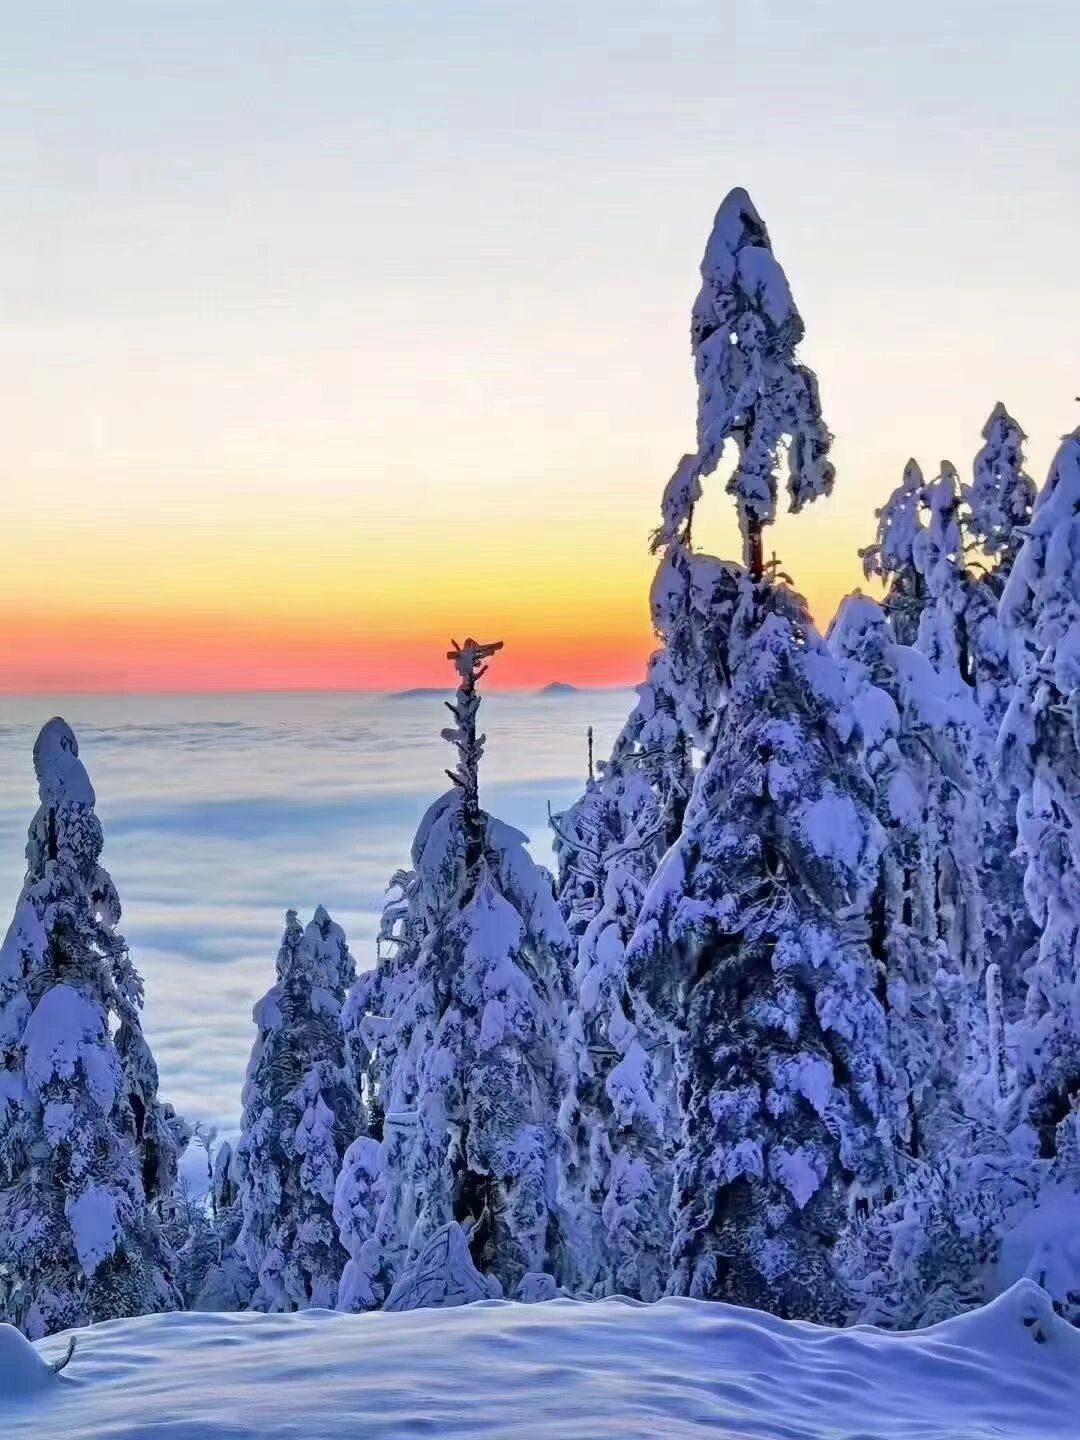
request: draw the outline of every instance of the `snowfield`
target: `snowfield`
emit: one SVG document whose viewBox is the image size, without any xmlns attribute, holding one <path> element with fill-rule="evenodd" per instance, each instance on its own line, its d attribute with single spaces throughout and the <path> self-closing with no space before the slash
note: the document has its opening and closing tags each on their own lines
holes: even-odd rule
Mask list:
<svg viewBox="0 0 1080 1440">
<path fill-rule="evenodd" d="M 703 1436 L 790 1440 L 1061 1440 L 1077 1435 L 1080 1412 L 1080 1333 L 1054 1315 L 1044 1291 L 1025 1279 L 981 1310 L 920 1332 L 890 1334 L 866 1327 L 835 1331 L 714 1303 L 672 1298 L 657 1303 L 552 1301 L 534 1306 L 487 1300 L 460 1309 L 350 1315 L 323 1310 L 283 1315 L 174 1313 L 100 1324 L 80 1332 L 71 1365 L 56 1377 L 42 1363 L 63 1358 L 69 1336 L 55 1336 L 33 1347 L 8 1326 L 0 1331 L 0 1431 L 7 1440 L 271 1440 L 430 1437 L 556 1437 L 560 1440 L 675 1440 Z"/>
</svg>

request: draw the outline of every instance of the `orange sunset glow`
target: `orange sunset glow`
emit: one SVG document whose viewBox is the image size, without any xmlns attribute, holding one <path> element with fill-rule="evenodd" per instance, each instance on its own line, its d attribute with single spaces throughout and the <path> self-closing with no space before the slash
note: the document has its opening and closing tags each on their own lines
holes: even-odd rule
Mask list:
<svg viewBox="0 0 1080 1440">
<path fill-rule="evenodd" d="M 0 580 L 8 600 L 0 610 L 0 687 L 10 693 L 171 692 L 254 690 L 393 690 L 445 684 L 447 640 L 469 633 L 507 641 L 491 683 L 502 688 L 534 688 L 558 679 L 584 687 L 636 684 L 652 644 L 647 595 L 655 565 L 647 542 L 661 480 L 638 473 L 630 490 L 636 500 L 603 512 L 613 493 L 603 486 L 572 501 L 561 483 L 558 505 L 575 504 L 580 523 L 565 531 L 549 516 L 504 511 L 459 533 L 453 513 L 430 497 L 415 496 L 400 539 L 388 514 L 376 528 L 355 513 L 371 505 L 363 489 L 336 499 L 336 517 L 260 495 L 260 511 L 247 534 L 238 533 L 227 490 L 201 498 L 211 518 L 190 533 L 181 519 L 155 527 L 129 513 L 122 524 L 78 529 L 58 543 L 55 520 L 28 507 L 22 523 L 34 540 L 13 554 Z M 805 544 L 797 574 L 817 612 L 827 620 L 844 589 L 857 582 L 853 536 L 841 563 Z M 699 535 L 720 554 L 738 555 L 738 537 L 723 494 L 703 505 Z M 809 539 L 830 517 L 785 517 L 773 538 L 780 547 L 801 529 Z M 37 583 L 43 554 L 50 555 L 50 595 L 44 600 Z"/>
<path fill-rule="evenodd" d="M 321 688 L 391 689 L 444 683 L 447 638 L 465 631 L 507 640 L 493 685 L 636 683 L 650 648 L 648 543 L 665 481 L 696 439 L 688 324 L 703 246 L 719 199 L 735 184 L 750 188 L 807 326 L 800 357 L 817 372 L 838 475 L 834 496 L 779 522 L 769 540 L 822 625 L 862 577 L 856 551 L 873 538 L 875 512 L 913 453 L 930 477 L 946 455 L 966 478 L 987 414 L 1002 399 L 1027 431 L 1030 473 L 1042 476 L 1076 392 L 1074 330 L 1059 309 L 1074 272 L 1075 196 L 1028 154 L 1029 197 L 998 161 L 1013 132 L 946 154 L 928 108 L 895 68 L 839 67 L 836 47 L 822 47 L 813 94 L 825 105 L 816 130 L 718 92 L 711 51 L 688 21 L 665 15 L 661 50 L 680 75 L 655 94 L 642 82 L 655 46 L 628 29 L 616 55 L 605 42 L 587 63 L 556 39 L 545 11 L 503 19 L 520 40 L 512 67 L 491 60 L 487 27 L 450 11 L 419 46 L 396 6 L 383 28 L 342 45 L 296 16 L 263 16 L 265 53 L 230 25 L 191 30 L 179 13 L 144 26 L 27 24 L 12 104 L 42 121 L 15 127 L 3 240 L 9 281 L 0 362 L 4 560 L 0 567 L 0 692 Z M 726 558 L 741 552 L 720 473 L 695 515 L 695 543 Z M 882 84 L 906 119 L 906 151 L 849 119 L 882 114 Z M 772 51 L 773 91 L 791 97 L 803 82 L 803 45 Z M 994 221 L 1026 206 L 1040 215 L 1039 266 L 1032 266 L 1024 227 Z M 743 6 L 738 31 L 751 54 L 760 18 Z M 951 69 L 932 97 L 955 93 Z M 65 66 L 77 30 L 80 64 Z M 239 78 L 222 57 L 244 57 Z"/>
<path fill-rule="evenodd" d="M 247 624 L 179 618 L 108 616 L 67 621 L 48 616 L 21 616 L 0 626 L 0 642 L 4 647 L 4 682 L 9 693 L 158 692 L 402 689 L 446 683 L 445 651 L 449 637 L 430 631 L 401 636 L 397 644 L 341 625 L 332 634 L 285 628 L 270 623 Z M 637 675 L 648 643 L 648 635 L 594 634 L 570 644 L 503 626 L 499 633 L 508 637 L 493 688 L 530 688 L 554 676 L 581 685 L 621 685 Z"/>
</svg>

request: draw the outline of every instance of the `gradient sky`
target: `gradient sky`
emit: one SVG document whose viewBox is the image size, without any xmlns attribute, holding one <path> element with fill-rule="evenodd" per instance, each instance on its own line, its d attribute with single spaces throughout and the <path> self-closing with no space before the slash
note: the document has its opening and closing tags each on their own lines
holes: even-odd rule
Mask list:
<svg viewBox="0 0 1080 1440">
<path fill-rule="evenodd" d="M 664 480 L 693 437 L 694 394 L 686 328 L 702 249 L 718 200 L 743 183 L 764 215 L 808 327 L 803 357 L 818 370 L 838 468 L 836 496 L 776 528 L 775 546 L 822 621 L 860 577 L 855 553 L 910 452 L 931 472 L 944 455 L 966 470 L 988 411 L 1002 398 L 1028 431 L 1033 472 L 1041 478 L 1058 435 L 1079 423 L 1080 112 L 1074 91 L 1080 5 L 939 0 L 886 8 L 859 0 L 665 0 L 236 3 L 228 0 L 3 5 L 0 189 L 0 396 L 0 690 L 399 687 L 444 681 L 446 639 L 467 630 L 509 642 L 491 678 L 509 684 L 635 680 L 649 645 L 647 540 Z M 724 554 L 738 553 L 728 500 L 713 486 L 694 536 Z"/>
</svg>

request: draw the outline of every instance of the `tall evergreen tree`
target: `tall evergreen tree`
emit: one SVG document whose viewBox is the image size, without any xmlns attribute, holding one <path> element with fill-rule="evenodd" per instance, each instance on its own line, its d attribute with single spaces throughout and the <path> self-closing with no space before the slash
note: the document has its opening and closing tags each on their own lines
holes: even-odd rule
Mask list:
<svg viewBox="0 0 1080 1440">
<path fill-rule="evenodd" d="M 625 729 L 609 762 L 569 813 L 574 829 L 562 829 L 569 816 L 552 817 L 567 891 L 578 897 L 586 876 L 587 897 L 570 905 L 571 925 L 578 930 L 574 993 L 565 1050 L 569 1079 L 560 1108 L 560 1195 L 573 1265 L 568 1277 L 575 1289 L 601 1294 L 624 1293 L 653 1300 L 663 1293 L 667 1274 L 669 1166 L 674 1129 L 669 1047 L 639 1033 L 625 987 L 625 946 L 632 933 L 647 885 L 671 827 L 670 804 L 658 813 L 656 791 L 639 769 Z M 645 685 L 638 705 L 649 707 L 638 734 L 654 715 Z"/>
<path fill-rule="evenodd" d="M 923 609 L 927 599 L 924 575 L 916 560 L 925 523 L 923 516 L 924 481 L 922 472 L 915 459 L 908 459 L 900 484 L 876 513 L 878 522 L 875 542 L 859 551 L 866 577 L 880 579 L 886 589 L 884 605 L 897 642 L 912 647 L 917 641 Z"/>
<path fill-rule="evenodd" d="M 100 862 L 104 836 L 95 809 L 96 798 L 71 728 L 58 717 L 44 725 L 33 750 L 41 804 L 29 828 L 26 879 L 0 954 L 0 1046 L 4 1059 L 0 1089 L 0 1262 L 4 1316 L 33 1337 L 98 1320 L 177 1308 L 182 1304 L 172 1276 L 175 1263 L 155 1214 L 155 1203 L 171 1190 L 187 1131 L 157 1096 L 157 1071 L 141 1030 L 142 983 L 117 928 L 121 909 L 114 884 Z"/>
<path fill-rule="evenodd" d="M 950 1097 L 942 1092 L 947 1022 L 941 981 L 947 965 L 946 945 L 938 932 L 936 850 L 941 841 L 941 823 L 934 810 L 944 788 L 948 800 L 955 796 L 940 783 L 945 765 L 953 776 L 961 772 L 963 756 L 943 751 L 953 733 L 949 726 L 927 724 L 919 681 L 925 681 L 929 667 L 917 653 L 895 644 L 885 611 L 868 597 L 856 593 L 843 599 L 829 633 L 829 649 L 843 668 L 857 725 L 862 759 L 874 788 L 874 809 L 885 839 L 869 912 L 871 946 L 884 962 L 884 999 L 890 1059 L 903 1112 L 898 1138 L 907 1154 L 916 1159 L 936 1144 L 937 1114 Z M 957 863 L 952 872 L 959 877 L 965 870 Z"/>
<path fill-rule="evenodd" d="M 916 644 L 939 671 L 955 671 L 967 686 L 974 683 L 974 660 L 968 628 L 968 608 L 971 597 L 971 587 L 965 567 L 961 528 L 961 488 L 958 473 L 950 461 L 942 461 L 939 476 L 923 486 L 921 497 L 927 519 L 913 541 L 914 562 L 922 578 L 925 601 L 920 618 Z"/>
<path fill-rule="evenodd" d="M 687 824 L 650 887 L 629 952 L 631 993 L 668 1022 L 675 1033 L 683 1136 L 675 1170 L 672 1290 L 678 1293 L 725 1299 L 804 1318 L 837 1319 L 845 1301 L 829 1257 L 854 1199 L 885 1192 L 892 1182 L 890 1139 L 897 1122 L 887 1056 L 881 962 L 868 945 L 867 914 L 883 845 L 840 672 L 815 634 L 800 598 L 782 587 L 747 580 L 730 639 L 731 693 L 712 754 L 699 778 Z"/>
<path fill-rule="evenodd" d="M 1028 655 L 1003 725 L 1000 741 L 1003 772 L 1018 794 L 1017 823 L 1026 866 L 1025 891 L 1033 919 L 1041 930 L 1037 959 L 1029 971 L 1025 1012 L 1014 1031 L 1023 1117 L 1036 1135 L 1039 1156 L 1050 1162 L 1077 1143 L 1080 1108 L 1080 676 L 1080 433 L 1079 429 L 1061 442 L 1001 600 L 1001 621 L 1016 642 L 1012 653 Z"/>
<path fill-rule="evenodd" d="M 574 1287 L 600 1295 L 620 1293 L 651 1301 L 663 1294 L 667 1281 L 670 1241 L 670 1165 L 677 1135 L 670 1045 L 664 1032 L 642 1024 L 626 989 L 626 953 L 645 895 L 634 844 L 612 842 L 603 857 L 604 889 L 601 905 L 579 944 L 575 992 L 566 1050 L 569 1079 L 559 1114 L 562 1137 L 560 1191 L 573 1262 L 569 1277 Z"/>
<path fill-rule="evenodd" d="M 592 726 L 587 729 L 587 777 L 582 795 L 563 812 L 553 816 L 549 808 L 549 821 L 553 834 L 553 847 L 557 866 L 556 893 L 572 939 L 578 941 L 600 907 L 603 886 L 602 859 L 606 838 L 615 819 L 613 812 L 615 797 L 608 786 L 602 784 L 595 772 Z"/>
<path fill-rule="evenodd" d="M 360 975 L 347 998 L 342 1016 L 355 1073 L 360 1079 L 368 1120 L 366 1133 L 358 1137 L 346 1152 L 335 1190 L 334 1213 L 349 1260 L 339 1282 L 338 1308 L 351 1312 L 376 1308 L 384 1302 L 408 1262 L 410 1237 L 416 1221 L 415 1196 L 411 1187 L 411 1147 L 415 1136 L 421 1068 L 434 1036 L 435 994 L 419 975 L 427 922 L 421 873 L 432 813 L 430 809 L 412 845 L 413 870 L 394 872 L 379 925 L 376 967 Z"/>
<path fill-rule="evenodd" d="M 257 1310 L 280 1311 L 333 1306 L 346 1257 L 333 1220 L 334 1185 L 345 1150 L 362 1128 L 355 1081 L 347 1056 L 341 1014 L 346 992 L 355 979 L 355 967 L 342 930 L 320 905 L 305 929 L 290 910 L 277 960 L 277 981 L 253 1009 L 258 1031 L 244 1084 L 242 1132 L 238 1147 L 242 1225 L 236 1242 L 238 1254 L 259 1282 L 251 1304 Z"/>
<path fill-rule="evenodd" d="M 460 680 L 445 737 L 457 751 L 451 790 L 431 807 L 419 826 L 412 853 L 414 873 L 394 925 L 403 942 L 394 965 L 402 987 L 376 987 L 367 998 L 372 1003 L 396 1002 L 381 1015 L 352 1015 L 386 1053 L 376 1063 L 383 1113 L 379 1211 L 369 1237 L 354 1244 L 348 1287 L 354 1304 L 382 1303 L 406 1266 L 413 1264 L 434 1234 L 454 1220 L 467 1230 L 473 1263 L 511 1294 L 530 1272 L 563 1271 L 567 1265 L 556 1192 L 558 1139 L 554 1120 L 565 1085 L 563 1050 L 573 948 L 547 876 L 534 865 L 525 848 L 525 836 L 482 811 L 477 782 L 485 742 L 476 725 L 483 661 L 502 647 L 469 641 L 449 652 Z M 353 1168 L 372 1168 L 367 1150 Z"/>
<path fill-rule="evenodd" d="M 700 493 L 700 478 L 714 472 L 730 440 L 737 454 L 727 488 L 735 499 L 749 572 L 757 579 L 763 572 L 762 531 L 775 517 L 778 494 L 778 465 L 782 444 L 787 446 L 789 508 L 794 512 L 832 488 L 834 471 L 828 457 L 832 439 L 822 419 L 816 376 L 794 356 L 805 330 L 783 270 L 774 255 L 767 229 L 746 191 L 736 187 L 724 199 L 717 214 L 701 265 L 702 284 L 692 310 L 691 340 L 698 390 L 697 455 L 683 459 L 664 495 L 659 542 L 666 547 L 679 538 L 688 540 L 694 504 Z"/>
<path fill-rule="evenodd" d="M 972 692 L 954 671 L 938 672 L 920 651 L 895 644 L 884 611 L 858 594 L 843 601 L 830 632 L 830 648 L 846 669 L 856 710 L 864 717 L 864 758 L 876 786 L 878 816 L 889 836 L 872 913 L 883 938 L 887 963 L 890 1047 L 900 1083 L 908 1096 L 910 1120 L 903 1137 L 911 1157 L 932 1159 L 957 1146 L 954 1121 L 987 1120 L 981 1082 L 988 1038 L 987 969 L 992 966 L 1011 997 L 1019 985 L 1031 927 L 1015 911 L 1018 872 L 993 824 L 1008 831 L 1007 816 L 995 791 L 985 721 Z M 967 1085 L 973 1075 L 981 1077 L 974 1092 Z"/>
<path fill-rule="evenodd" d="M 865 572 L 886 583 L 884 606 L 894 638 L 906 649 L 902 667 L 912 730 L 930 757 L 924 839 L 937 853 L 936 914 L 953 963 L 942 979 L 952 990 L 955 1016 L 967 1005 L 973 1016 L 983 1016 L 983 966 L 992 959 L 1000 965 L 1008 996 L 1012 996 L 1032 936 L 1024 914 L 1018 868 L 1014 859 L 1015 829 L 1001 797 L 992 744 L 1010 694 L 1008 647 L 996 614 L 997 570 L 981 573 L 971 565 L 973 516 L 961 503 L 973 493 L 961 486 L 954 466 L 943 460 L 939 476 L 927 484 L 911 460 L 901 485 L 880 511 L 877 542 L 862 552 Z M 980 483 L 981 519 L 974 522 L 980 535 L 993 525 L 990 482 L 984 474 Z M 1004 490 L 1014 483 L 999 466 L 996 484 Z M 913 658 L 916 648 L 927 659 L 930 669 Z"/>
<path fill-rule="evenodd" d="M 1036 488 L 1024 469 L 1023 444 L 1026 436 L 1001 404 L 995 406 L 983 430 L 984 444 L 974 459 L 972 484 L 965 488 L 964 544 L 969 581 L 967 628 L 972 650 L 975 689 L 991 730 L 996 736 L 1011 698 L 1013 673 L 1023 669 L 1025 656 L 1009 657 L 1008 637 L 998 618 L 1000 600 L 1023 541 L 1023 531 L 1030 519 Z M 1015 824 L 1006 825 L 1006 840 L 1015 843 Z"/>
<path fill-rule="evenodd" d="M 744 193 L 736 190 L 721 207 L 706 253 L 692 330 L 699 395 L 699 454 L 681 464 L 664 494 L 658 542 L 667 548 L 653 591 L 654 615 L 674 612 L 707 677 L 712 713 L 704 755 L 680 834 L 650 885 L 628 950 L 630 998 L 636 1015 L 652 1017 L 674 1042 L 683 1132 L 674 1171 L 673 1291 L 729 1299 L 789 1314 L 834 1318 L 844 1312 L 841 1288 L 828 1257 L 853 1199 L 885 1191 L 891 1183 L 890 1141 L 896 1122 L 881 1000 L 883 957 L 869 950 L 867 914 L 883 843 L 841 672 L 814 631 L 803 603 L 763 561 L 763 529 L 775 518 L 781 441 L 787 439 L 792 510 L 832 490 L 833 474 L 814 376 L 793 357 L 804 328 L 761 221 Z M 743 566 L 708 559 L 697 576 L 687 557 L 693 506 L 730 438 L 738 451 L 729 489 L 736 499 L 744 547 Z"/>
<path fill-rule="evenodd" d="M 1023 532 L 1031 518 L 1036 492 L 1035 484 L 1025 470 L 1023 447 L 1027 437 L 1002 403 L 997 402 L 982 431 L 983 443 L 974 460 L 972 485 L 965 491 L 969 509 L 967 524 L 968 538 L 998 563 L 989 574 L 996 576 L 1000 593 L 1023 544 Z"/>
<path fill-rule="evenodd" d="M 633 854 L 633 868 L 644 884 L 661 856 L 678 835 L 693 782 L 690 736 L 680 716 L 680 686 L 672 674 L 672 652 L 665 648 L 651 654 L 643 683 L 637 686 L 637 699 L 615 742 L 609 758 L 591 770 L 583 794 L 564 813 L 550 817 L 558 869 L 556 890 L 573 939 L 578 942 L 601 908 L 606 877 L 605 856 L 615 848 L 626 858 Z"/>
</svg>

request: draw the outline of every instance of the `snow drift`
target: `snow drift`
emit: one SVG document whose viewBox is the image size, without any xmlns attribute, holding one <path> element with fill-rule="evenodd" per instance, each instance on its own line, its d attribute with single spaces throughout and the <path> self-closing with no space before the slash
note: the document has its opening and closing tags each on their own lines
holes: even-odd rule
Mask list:
<svg viewBox="0 0 1080 1440">
<path fill-rule="evenodd" d="M 74 1360 L 61 1377 L 40 1374 L 44 1387 L 25 1385 L 25 1371 L 36 1358 L 26 1343 L 0 1353 L 0 1429 L 7 1440 L 114 1440 L 160 1434 L 174 1440 L 317 1440 L 356 1434 L 368 1440 L 403 1440 L 416 1436 L 599 1440 L 716 1436 L 781 1440 L 1062 1440 L 1075 1434 L 1080 1405 L 1080 1334 L 1055 1316 L 1045 1292 L 1023 1280 L 987 1307 L 923 1331 L 893 1334 L 865 1327 L 836 1331 L 714 1303 L 671 1298 L 650 1306 L 619 1300 L 591 1303 L 557 1300 L 531 1306 L 492 1300 L 453 1310 L 351 1315 L 323 1310 L 286 1315 L 178 1313 L 107 1322 L 80 1332 Z M 55 1336 L 35 1347 L 45 1359 L 63 1358 L 69 1337 Z"/>
</svg>

